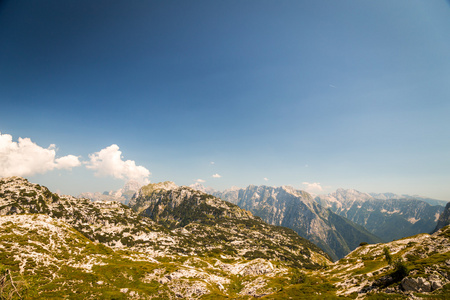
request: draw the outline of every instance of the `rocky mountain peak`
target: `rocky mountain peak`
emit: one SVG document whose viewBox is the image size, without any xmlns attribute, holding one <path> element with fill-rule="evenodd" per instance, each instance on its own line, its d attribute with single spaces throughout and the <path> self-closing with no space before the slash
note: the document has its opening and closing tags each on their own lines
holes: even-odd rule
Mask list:
<svg viewBox="0 0 450 300">
<path fill-rule="evenodd" d="M 354 189 L 348 189 L 338 188 L 334 193 L 330 194 L 330 196 L 335 197 L 338 201 L 342 203 L 346 202 L 363 201 L 371 199 L 373 199 L 373 197 L 366 193 L 360 192 Z"/>
<path fill-rule="evenodd" d="M 192 216 L 196 216 L 200 219 L 207 215 L 211 215 L 215 217 L 227 216 L 237 218 L 247 218 L 252 217 L 251 213 L 241 209 L 237 206 L 205 193 L 185 186 L 178 187 L 173 182 L 164 182 L 145 186 L 138 192 L 130 202 L 130 206 L 136 211 L 152 218 L 167 218 L 182 226 L 186 225 L 190 221 Z"/>
<path fill-rule="evenodd" d="M 198 182 L 195 183 L 189 186 L 191 188 L 195 190 L 210 194 L 215 194 L 213 193 L 218 192 L 216 190 L 210 187 L 206 187 L 200 183 Z"/>
<path fill-rule="evenodd" d="M 296 191 L 298 191 L 291 186 L 288 185 L 284 185 L 280 187 L 286 192 L 296 194 Z"/>
<path fill-rule="evenodd" d="M 135 193 L 131 199 L 128 204 L 129 206 L 134 208 L 138 213 L 141 211 L 139 208 L 145 206 L 150 199 L 153 194 L 158 193 L 164 191 L 168 191 L 177 189 L 178 187 L 174 182 L 170 181 L 164 181 L 166 182 L 151 183 L 142 187 Z M 141 201 L 137 201 L 138 198 Z"/>
<path fill-rule="evenodd" d="M 237 191 L 241 189 L 241 188 L 236 186 L 232 186 L 228 189 L 224 190 L 225 191 Z"/>
<path fill-rule="evenodd" d="M 126 183 L 122 189 L 122 191 L 123 193 L 131 191 L 133 192 L 137 192 L 141 187 L 142 185 L 138 182 L 134 180 L 130 180 L 126 182 Z"/>
<path fill-rule="evenodd" d="M 173 190 L 178 188 L 178 187 L 174 182 L 170 181 L 164 181 L 166 182 L 152 183 L 151 183 L 142 187 L 140 190 L 140 195 L 149 195 L 155 192 L 157 192 L 163 190 Z"/>
</svg>

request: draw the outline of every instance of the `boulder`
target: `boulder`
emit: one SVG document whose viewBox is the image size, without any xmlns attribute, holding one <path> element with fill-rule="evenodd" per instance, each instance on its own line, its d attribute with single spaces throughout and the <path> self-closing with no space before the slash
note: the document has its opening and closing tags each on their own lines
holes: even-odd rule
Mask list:
<svg viewBox="0 0 450 300">
<path fill-rule="evenodd" d="M 401 282 L 401 286 L 404 291 L 409 292 L 407 291 L 420 292 L 431 292 L 432 288 L 432 287 L 431 283 L 424 278 L 422 277 L 415 278 L 405 277 Z"/>
<path fill-rule="evenodd" d="M 438 289 L 442 288 L 442 282 L 437 280 L 430 280 L 430 283 L 433 291 Z"/>
<path fill-rule="evenodd" d="M 446 283 L 444 282 L 443 282 L 439 275 L 435 274 L 433 274 L 428 277 L 428 281 L 429 281 L 431 285 L 432 291 L 442 288 L 442 286 Z"/>
</svg>

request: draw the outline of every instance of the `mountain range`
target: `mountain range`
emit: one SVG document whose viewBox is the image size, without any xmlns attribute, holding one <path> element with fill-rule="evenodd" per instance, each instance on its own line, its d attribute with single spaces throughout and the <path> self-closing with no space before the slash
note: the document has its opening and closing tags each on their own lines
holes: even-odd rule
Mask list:
<svg viewBox="0 0 450 300">
<path fill-rule="evenodd" d="M 447 201 L 441 200 L 424 197 L 416 195 L 410 195 L 404 194 L 400 195 L 392 193 L 367 193 L 375 199 L 385 200 L 392 199 L 400 199 L 417 200 L 425 202 L 433 206 L 437 205 L 444 206 L 449 202 Z"/>
<path fill-rule="evenodd" d="M 93 201 L 116 201 L 127 205 L 135 193 L 139 191 L 142 186 L 139 182 L 133 180 L 129 180 L 122 189 L 116 190 L 106 191 L 102 193 L 98 192 L 85 192 L 80 194 L 77 198 L 85 198 L 89 199 Z"/>
<path fill-rule="evenodd" d="M 331 263 L 329 256 L 314 244 L 287 228 L 270 225 L 235 205 L 187 187 L 177 187 L 172 183 L 151 184 L 143 187 L 132 201 L 132 208 L 114 201 L 93 201 L 66 196 L 60 196 L 39 185 L 31 183 L 20 177 L 0 179 L 0 213 L 3 224 L 1 231 L 2 236 L 0 264 L 9 270 L 24 277 L 27 285 L 33 286 L 28 295 L 32 299 L 61 297 L 69 286 L 72 293 L 86 296 L 86 289 L 98 298 L 118 297 L 126 295 L 151 295 L 157 289 L 162 291 L 161 297 L 166 299 L 175 297 L 190 298 L 213 293 L 240 296 L 250 295 L 259 296 L 276 291 L 281 279 L 287 280 L 294 269 L 316 269 Z M 81 277 L 94 285 L 94 289 L 76 283 Z"/>
<path fill-rule="evenodd" d="M 238 189 L 234 188 L 220 192 L 216 192 L 213 194 L 222 199 L 236 204 L 240 207 L 250 211 L 270 224 L 291 228 L 301 236 L 313 242 L 324 250 L 335 260 L 343 257 L 358 246 L 361 242 L 376 243 L 383 241 L 362 227 L 334 213 L 315 202 L 311 195 L 305 192 L 286 186 L 276 188 L 265 186 L 255 186 L 251 185 L 244 189 Z"/>
<path fill-rule="evenodd" d="M 258 297 L 267 299 L 380 298 L 397 298 L 416 297 L 438 299 L 447 299 L 450 293 L 450 226 L 444 226 L 431 235 L 421 234 L 383 244 L 362 242 L 355 250 L 333 264 L 330 256 L 311 242 L 299 236 L 294 230 L 269 224 L 251 212 L 232 203 L 188 187 L 178 187 L 172 182 L 149 184 L 139 189 L 127 206 L 114 201 L 93 201 L 52 193 L 47 188 L 18 177 L 0 178 L 0 293 L 2 298 L 21 299 L 213 299 L 247 299 Z M 276 204 L 274 211 L 283 211 L 291 202 L 322 217 L 325 213 L 317 202 L 306 193 L 287 188 L 248 187 L 247 192 L 256 203 L 255 193 L 265 200 L 259 203 Z M 438 220 L 447 220 L 444 212 Z M 273 214 L 273 220 L 278 220 L 280 214 Z M 312 224 L 322 224 L 318 219 Z"/>
<path fill-rule="evenodd" d="M 315 201 L 339 215 L 348 219 L 362 226 L 375 235 L 380 237 L 384 241 L 390 241 L 421 233 L 428 233 L 434 230 L 439 216 L 443 211 L 444 207 L 440 205 L 433 206 L 422 200 L 409 197 L 407 198 L 395 198 L 393 194 L 368 194 L 350 189 L 339 189 L 332 193 L 327 195 L 315 197 Z M 373 197 L 378 195 L 384 196 L 380 199 Z"/>
<path fill-rule="evenodd" d="M 251 185 L 244 189 L 234 187 L 221 192 L 206 188 L 198 183 L 190 187 L 204 191 L 249 210 L 270 224 L 285 226 L 294 230 L 301 236 L 312 241 L 324 250 L 335 260 L 342 258 L 357 247 L 362 242 L 373 243 L 392 240 L 421 233 L 429 233 L 435 228 L 437 220 L 444 207 L 440 205 L 433 206 L 428 203 L 445 203 L 444 201 L 404 195 L 399 196 L 392 193 L 376 194 L 369 194 L 350 189 L 337 189 L 334 193 L 312 197 L 309 193 L 287 186 L 279 187 L 255 186 Z"/>
<path fill-rule="evenodd" d="M 313 196 L 309 193 L 286 186 L 276 188 L 264 186 L 250 186 L 244 189 L 233 187 L 220 192 L 197 183 L 189 186 L 193 189 L 210 194 L 237 205 L 260 217 L 269 224 L 291 228 L 301 236 L 312 241 L 328 253 L 333 260 L 340 259 L 353 250 L 362 242 L 374 243 L 390 241 L 419 233 L 430 232 L 435 228 L 438 216 L 444 209 L 445 201 L 423 197 L 406 195 L 398 195 L 391 193 L 364 193 L 350 189 L 338 189 L 334 192 L 327 195 Z M 101 193 L 83 193 L 79 197 L 94 200 L 117 201 L 128 205 L 133 195 L 139 191 L 140 185 L 136 182 L 127 182 L 124 187 L 118 190 Z M 260 197 L 258 201 L 254 199 Z"/>
</svg>

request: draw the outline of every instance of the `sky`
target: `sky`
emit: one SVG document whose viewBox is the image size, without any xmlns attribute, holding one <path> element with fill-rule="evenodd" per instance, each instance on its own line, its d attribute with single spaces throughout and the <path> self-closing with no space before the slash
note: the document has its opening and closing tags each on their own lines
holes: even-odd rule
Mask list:
<svg viewBox="0 0 450 300">
<path fill-rule="evenodd" d="M 355 0 L 273 1 L 257 0 L 235 1 L 167 1 L 5 0 L 0 2 L 0 177 L 18 175 L 65 194 L 77 195 L 81 193 L 119 189 L 128 179 L 144 183 L 170 180 L 179 185 L 201 184 L 218 189 L 256 185 L 289 185 L 318 194 L 331 192 L 338 188 L 350 188 L 365 192 L 391 192 L 450 200 L 450 0 Z"/>
</svg>

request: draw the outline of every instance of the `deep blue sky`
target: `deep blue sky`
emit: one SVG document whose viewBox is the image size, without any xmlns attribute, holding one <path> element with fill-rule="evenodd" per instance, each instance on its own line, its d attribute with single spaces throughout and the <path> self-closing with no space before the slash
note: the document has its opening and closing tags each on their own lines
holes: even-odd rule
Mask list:
<svg viewBox="0 0 450 300">
<path fill-rule="evenodd" d="M 152 182 L 171 180 L 180 185 L 189 185 L 202 178 L 205 185 L 220 189 L 235 185 L 243 187 L 249 184 L 284 185 L 306 188 L 303 182 L 320 183 L 325 193 L 340 187 L 357 189 L 366 192 L 389 192 L 424 195 L 450 201 L 450 6 L 448 1 L 430 0 L 367 1 L 355 0 L 270 1 L 27 1 L 0 1 L 0 133 L 12 135 L 15 142 L 21 136 L 44 148 L 56 143 L 56 156 L 75 155 L 82 161 L 89 161 L 89 155 L 113 144 L 119 145 L 124 160 L 132 160 L 152 173 L 149 178 Z M 53 170 L 40 175 L 28 176 L 31 180 L 71 194 L 87 191 L 101 191 L 120 187 L 124 181 L 110 177 L 98 177 L 81 165 L 71 170 Z"/>
</svg>

